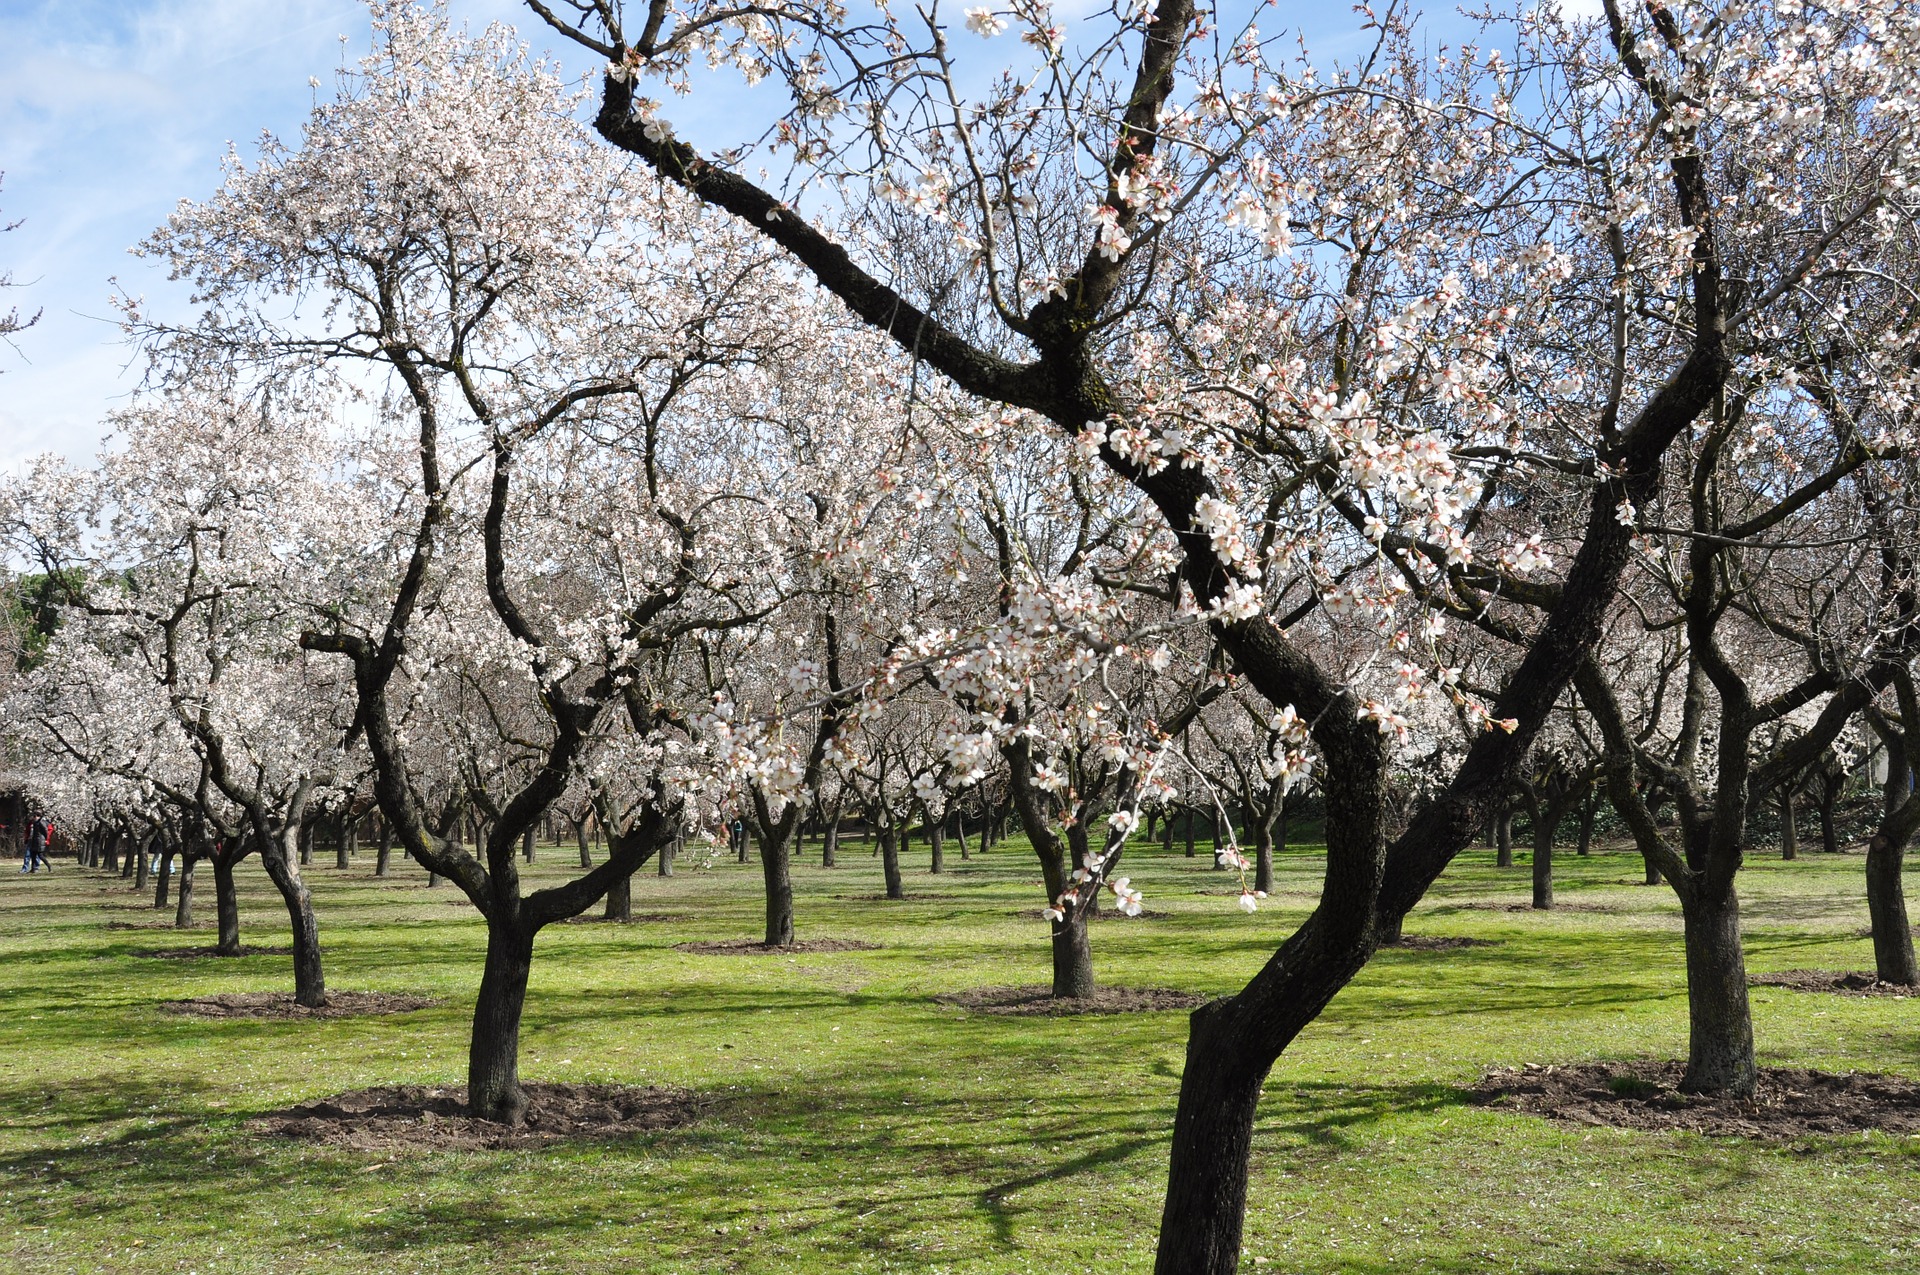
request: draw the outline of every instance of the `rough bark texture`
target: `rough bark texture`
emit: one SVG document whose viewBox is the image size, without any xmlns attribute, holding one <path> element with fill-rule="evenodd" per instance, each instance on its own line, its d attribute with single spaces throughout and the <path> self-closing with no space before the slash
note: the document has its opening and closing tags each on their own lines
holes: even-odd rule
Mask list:
<svg viewBox="0 0 1920 1275">
<path fill-rule="evenodd" d="M 1550 910 L 1554 907 L 1553 852 L 1555 832 L 1554 821 L 1543 814 L 1535 820 L 1533 832 L 1532 871 L 1532 908 L 1539 910 Z"/>
<path fill-rule="evenodd" d="M 1729 883 L 1722 897 L 1682 898 L 1689 1002 L 1689 1060 L 1681 1088 L 1686 1092 L 1742 1096 L 1752 1093 L 1757 1073 L 1737 896 Z"/>
<path fill-rule="evenodd" d="M 169 901 L 169 889 L 173 872 L 175 853 L 171 847 L 163 850 L 155 879 L 153 906 L 156 910 L 167 908 Z"/>
<path fill-rule="evenodd" d="M 791 850 L 791 829 L 795 821 L 790 818 L 763 837 L 761 847 L 765 908 L 764 942 L 769 945 L 786 946 L 793 944 L 795 935 L 793 893 L 790 868 Z"/>
<path fill-rule="evenodd" d="M 1916 967 L 1916 956 L 1902 882 L 1905 844 L 1883 831 L 1878 831 L 1869 842 L 1866 858 L 1866 882 L 1877 976 L 1881 981 L 1909 986 L 1920 984 L 1920 967 Z"/>
<path fill-rule="evenodd" d="M 905 890 L 900 868 L 896 829 L 888 822 L 879 828 L 879 844 L 886 886 L 886 897 L 890 899 L 905 899 Z"/>
<path fill-rule="evenodd" d="M 1779 797 L 1780 843 L 1781 859 L 1789 861 L 1797 859 L 1799 845 L 1794 794 L 1790 787 L 1782 790 Z"/>
<path fill-rule="evenodd" d="M 620 877 L 610 885 L 607 892 L 603 914 L 603 919 L 610 922 L 629 922 L 632 916 L 632 875 L 628 874 Z"/>
<path fill-rule="evenodd" d="M 213 860 L 218 931 L 217 953 L 224 955 L 236 955 L 240 946 L 240 926 L 233 870 L 234 864 L 231 854 L 223 854 Z"/>
<path fill-rule="evenodd" d="M 1080 908 L 1074 908 L 1065 919 L 1051 923 L 1052 984 L 1051 995 L 1057 998 L 1084 998 L 1094 994 L 1096 987 L 1088 934 L 1088 914 Z"/>
<path fill-rule="evenodd" d="M 469 1111 L 478 1117 L 518 1127 L 524 1121 L 526 1106 L 517 1071 L 519 1034 L 532 958 L 533 934 L 511 917 L 489 918 L 488 947 L 472 1025 L 468 1067 Z"/>
<path fill-rule="evenodd" d="M 1512 809 L 1503 807 L 1496 817 L 1495 824 L 1496 856 L 1496 866 L 1500 868 L 1510 868 L 1514 866 L 1512 839 Z"/>
<path fill-rule="evenodd" d="M 188 929 L 195 923 L 193 910 L 195 873 L 198 858 L 190 855 L 183 858 L 177 888 L 176 916 L 174 922 L 175 928 Z"/>
</svg>

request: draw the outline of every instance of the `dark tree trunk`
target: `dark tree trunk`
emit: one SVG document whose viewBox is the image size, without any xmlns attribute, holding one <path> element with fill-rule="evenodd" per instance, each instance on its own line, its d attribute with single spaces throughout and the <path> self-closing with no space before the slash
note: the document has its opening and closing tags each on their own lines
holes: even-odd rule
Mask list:
<svg viewBox="0 0 1920 1275">
<path fill-rule="evenodd" d="M 120 868 L 120 847 L 123 836 L 118 832 L 112 832 L 106 839 L 103 849 L 103 869 L 110 873 L 118 872 Z"/>
<path fill-rule="evenodd" d="M 155 881 L 153 907 L 158 910 L 167 907 L 169 902 L 169 892 L 175 855 L 171 847 L 163 850 Z"/>
<path fill-rule="evenodd" d="M 1822 790 L 1819 809 L 1823 853 L 1838 854 L 1840 847 L 1835 814 L 1840 791 L 1839 783 L 1828 783 Z"/>
<path fill-rule="evenodd" d="M 298 861 L 300 866 L 309 866 L 313 863 L 315 832 L 315 825 L 313 821 L 305 821 L 299 829 L 299 852 Z"/>
<path fill-rule="evenodd" d="M 940 874 L 944 872 L 944 828 L 941 822 L 930 821 L 926 826 L 930 849 L 930 874 Z"/>
<path fill-rule="evenodd" d="M 220 955 L 237 955 L 240 945 L 240 929 L 236 890 L 233 873 L 234 861 L 230 854 L 216 857 L 213 861 L 218 931 L 218 942 L 216 953 Z"/>
<path fill-rule="evenodd" d="M 1510 807 L 1503 807 L 1496 817 L 1495 822 L 1496 850 L 1496 866 L 1500 868 L 1510 868 L 1514 866 L 1512 842 L 1512 812 Z"/>
<path fill-rule="evenodd" d="M 526 1104 L 519 1082 L 517 1067 L 520 1026 L 532 960 L 533 934 L 512 920 L 490 918 L 485 964 L 473 1018 L 468 1071 L 468 1109 L 473 1116 L 514 1126 L 524 1123 Z"/>
<path fill-rule="evenodd" d="M 1644 857 L 1644 885 L 1651 886 L 1660 884 L 1664 878 L 1652 857 Z"/>
<path fill-rule="evenodd" d="M 522 840 L 522 850 L 524 861 L 529 864 L 535 863 L 536 845 L 535 829 L 530 825 L 524 832 Z"/>
<path fill-rule="evenodd" d="M 1580 807 L 1577 854 L 1580 857 L 1589 857 L 1591 850 L 1592 838 L 1597 812 L 1597 794 L 1590 792 Z"/>
<path fill-rule="evenodd" d="M 771 946 L 791 946 L 795 940 L 793 896 L 790 867 L 791 854 L 790 825 L 782 824 L 762 831 L 760 859 L 763 871 L 765 906 L 764 943 Z"/>
<path fill-rule="evenodd" d="M 1783 787 L 1778 800 L 1780 821 L 1780 850 L 1782 860 L 1792 861 L 1797 859 L 1799 843 L 1794 795 L 1791 787 Z"/>
<path fill-rule="evenodd" d="M 965 817 L 963 813 L 955 816 L 955 838 L 959 846 L 962 861 L 970 860 L 972 856 L 969 846 L 965 824 Z"/>
<path fill-rule="evenodd" d="M 1273 821 L 1271 817 L 1256 817 L 1253 821 L 1256 844 L 1255 890 L 1270 893 L 1273 886 L 1273 870 L 1274 848 Z"/>
<path fill-rule="evenodd" d="M 886 885 L 886 897 L 890 899 L 905 899 L 905 893 L 900 868 L 896 829 L 890 822 L 881 826 L 879 830 L 879 845 Z"/>
<path fill-rule="evenodd" d="M 593 865 L 591 850 L 585 823 L 575 825 L 576 840 L 579 856 L 579 866 L 582 871 L 590 871 Z"/>
<path fill-rule="evenodd" d="M 837 856 L 840 833 L 840 812 L 836 810 L 829 813 L 826 819 L 823 841 L 821 864 L 822 868 L 833 868 L 837 866 Z"/>
<path fill-rule="evenodd" d="M 376 878 L 386 878 L 390 875 L 391 852 L 391 830 L 383 816 L 380 822 L 380 830 L 376 861 Z"/>
<path fill-rule="evenodd" d="M 1532 907 L 1537 910 L 1551 910 L 1554 905 L 1553 867 L 1554 840 L 1558 822 L 1564 815 L 1550 810 L 1543 810 L 1536 817 L 1533 831 L 1532 872 Z"/>
<path fill-rule="evenodd" d="M 632 918 L 632 873 L 620 877 L 610 886 L 606 895 L 602 920 L 623 923 L 630 922 Z"/>
<path fill-rule="evenodd" d="M 1729 883 L 1723 898 L 1707 898 L 1704 884 L 1694 898 L 1682 897 L 1690 1019 L 1689 1056 L 1681 1087 L 1684 1092 L 1749 1096 L 1754 1089 L 1757 1073 L 1737 896 Z"/>
<path fill-rule="evenodd" d="M 1185 857 L 1190 858 L 1195 857 L 1195 846 L 1194 827 L 1196 820 L 1196 814 L 1191 808 L 1184 812 Z"/>
<path fill-rule="evenodd" d="M 284 838 L 276 839 L 265 831 L 264 819 L 256 817 L 255 827 L 259 837 L 259 850 L 263 866 L 281 896 L 291 925 L 296 1003 L 315 1009 L 327 1003 L 321 951 L 311 895 Z M 296 839 L 311 825 L 303 824 Z M 296 798 L 296 808 L 304 798 Z"/>
<path fill-rule="evenodd" d="M 344 872 L 349 869 L 352 849 L 351 836 L 352 819 L 350 815 L 343 815 L 336 827 L 337 842 L 336 849 L 336 870 Z"/>
<path fill-rule="evenodd" d="M 1088 932 L 1089 914 L 1076 905 L 1065 920 L 1052 922 L 1052 996 L 1056 998 L 1083 998 L 1093 995 L 1096 988 Z"/>
<path fill-rule="evenodd" d="M 133 870 L 134 882 L 134 890 L 139 891 L 145 888 L 148 880 L 151 857 L 149 844 L 136 841 L 128 865 Z"/>
<path fill-rule="evenodd" d="M 1267 1067 L 1245 1065 L 1227 1049 L 1209 1054 L 1203 1016 L 1211 1006 L 1204 1006 L 1193 1015 L 1174 1128 L 1168 1184 L 1154 1275 L 1235 1275 L 1240 1265 L 1241 1237 L 1253 1125 Z"/>
<path fill-rule="evenodd" d="M 193 907 L 196 857 L 189 855 L 182 858 L 177 890 L 176 914 L 173 926 L 178 929 L 190 929 L 194 923 Z"/>
<path fill-rule="evenodd" d="M 682 837 L 678 835 L 662 845 L 657 853 L 657 875 L 661 877 L 672 877 L 674 873 L 674 864 L 682 842 Z"/>
<path fill-rule="evenodd" d="M 1903 889 L 1904 843 L 1881 830 L 1876 832 L 1868 844 L 1866 859 L 1866 881 L 1877 977 L 1883 982 L 1909 986 L 1920 984 L 1920 976 Z"/>
</svg>

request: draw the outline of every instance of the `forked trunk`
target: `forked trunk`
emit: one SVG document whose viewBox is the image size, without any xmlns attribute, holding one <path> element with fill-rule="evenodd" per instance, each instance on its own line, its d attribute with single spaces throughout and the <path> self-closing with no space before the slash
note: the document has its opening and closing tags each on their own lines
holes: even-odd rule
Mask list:
<svg viewBox="0 0 1920 1275">
<path fill-rule="evenodd" d="M 1077 999 L 1092 996 L 1096 988 L 1088 932 L 1088 914 L 1080 907 L 1075 905 L 1065 920 L 1052 922 L 1052 997 Z"/>
<path fill-rule="evenodd" d="M 526 1105 L 517 1072 L 520 1026 L 530 971 L 534 934 L 512 920 L 490 918 L 485 963 L 473 1018 L 468 1071 L 468 1110 L 475 1117 L 515 1126 L 524 1123 Z"/>
<path fill-rule="evenodd" d="M 1869 841 L 1866 858 L 1866 880 L 1877 976 L 1881 982 L 1910 986 L 1920 984 L 1920 967 L 1916 967 L 1916 955 L 1904 895 L 1902 879 L 1905 844 L 1880 829 Z"/>
<path fill-rule="evenodd" d="M 1729 884 L 1723 898 L 1682 897 L 1690 1020 L 1689 1057 L 1681 1087 L 1684 1092 L 1746 1097 L 1754 1091 L 1757 1072 L 1737 895 Z"/>
<path fill-rule="evenodd" d="M 216 954 L 226 956 L 237 955 L 240 947 L 240 928 L 232 859 L 226 855 L 213 859 L 218 935 Z"/>
</svg>

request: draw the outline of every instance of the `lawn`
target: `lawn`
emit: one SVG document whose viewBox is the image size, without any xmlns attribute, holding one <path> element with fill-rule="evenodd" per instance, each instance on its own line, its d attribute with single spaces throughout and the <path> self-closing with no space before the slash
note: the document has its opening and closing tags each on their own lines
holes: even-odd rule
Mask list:
<svg viewBox="0 0 1920 1275">
<path fill-rule="evenodd" d="M 310 869 L 332 988 L 427 993 L 446 1003 L 408 1015 L 324 1021 L 200 1021 L 161 1012 L 160 1001 L 210 992 L 289 989 L 288 958 L 156 959 L 143 950 L 212 942 L 210 872 L 195 933 L 109 927 L 164 920 L 122 881 L 60 861 L 53 876 L 0 878 L 0 1177 L 7 1232 L 0 1267 L 20 1271 L 1068 1272 L 1149 1270 L 1186 1029 L 1182 1013 L 1045 1019 L 970 1015 L 932 1000 L 939 991 L 1045 980 L 1046 941 L 1036 867 L 1017 841 L 933 878 L 916 846 L 907 902 L 878 902 L 879 864 L 851 841 L 837 870 L 796 869 L 801 938 L 865 938 L 880 950 L 771 957 L 686 955 L 675 942 L 758 935 L 759 869 L 727 862 L 635 878 L 634 910 L 674 920 L 551 927 L 539 940 L 523 1041 L 523 1078 L 683 1085 L 714 1098 L 705 1119 L 683 1130 L 537 1150 L 362 1153 L 267 1137 L 245 1126 L 258 1113 L 376 1083 L 459 1082 L 485 933 L 452 886 L 429 889 L 411 864 L 376 882 L 367 852 L 344 874 L 323 860 Z M 1500 871 L 1476 850 L 1452 867 L 1406 929 L 1495 941 L 1462 951 L 1384 951 L 1285 1056 L 1269 1080 L 1258 1126 L 1244 1268 L 1292 1271 L 1759 1272 L 1920 1270 L 1920 1139 L 1872 1135 L 1771 1144 L 1560 1125 L 1468 1104 L 1460 1090 L 1492 1065 L 1679 1056 L 1686 1028 L 1677 905 L 1626 853 L 1562 854 L 1557 914 L 1503 910 L 1528 898 L 1527 867 Z M 1098 922 L 1094 956 L 1103 981 L 1222 994 L 1239 987 L 1310 905 L 1321 865 L 1312 847 L 1285 855 L 1270 905 L 1244 917 L 1209 861 L 1134 850 L 1127 865 L 1156 917 Z M 1756 861 L 1743 876 L 1750 969 L 1871 968 L 1860 857 Z M 1753 998 L 1762 1063 L 1920 1075 L 1920 1003 L 1757 988 Z M 285 918 L 255 862 L 242 868 L 244 941 L 286 943 Z M 559 876 L 571 851 L 547 850 L 533 877 Z"/>
</svg>

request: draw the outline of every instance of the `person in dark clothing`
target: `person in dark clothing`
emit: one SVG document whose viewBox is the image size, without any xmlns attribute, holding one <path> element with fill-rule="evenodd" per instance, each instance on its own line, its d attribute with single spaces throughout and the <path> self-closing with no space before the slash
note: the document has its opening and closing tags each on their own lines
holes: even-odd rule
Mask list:
<svg viewBox="0 0 1920 1275">
<path fill-rule="evenodd" d="M 30 822 L 26 842 L 26 853 L 22 872 L 36 872 L 42 867 L 51 868 L 47 856 L 47 848 L 51 830 L 51 823 L 43 817 L 37 817 Z"/>
</svg>

